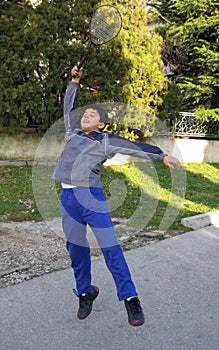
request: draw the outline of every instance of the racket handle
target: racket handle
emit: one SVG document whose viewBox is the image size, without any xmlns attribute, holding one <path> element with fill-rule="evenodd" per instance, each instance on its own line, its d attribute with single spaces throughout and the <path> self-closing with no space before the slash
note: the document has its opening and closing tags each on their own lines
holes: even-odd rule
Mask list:
<svg viewBox="0 0 219 350">
<path fill-rule="evenodd" d="M 77 66 L 78 72 L 86 60 L 87 59 L 87 55 L 84 55 Z M 74 78 L 76 78 L 76 75 L 71 76 Z"/>
<path fill-rule="evenodd" d="M 78 70 L 80 70 L 80 69 L 86 60 L 87 59 L 87 55 L 84 55 L 80 61 L 79 65 L 78 66 Z"/>
</svg>

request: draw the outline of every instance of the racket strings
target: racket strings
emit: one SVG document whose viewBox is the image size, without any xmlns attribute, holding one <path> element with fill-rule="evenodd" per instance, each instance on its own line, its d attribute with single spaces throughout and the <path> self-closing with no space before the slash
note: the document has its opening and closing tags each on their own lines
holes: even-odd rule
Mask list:
<svg viewBox="0 0 219 350">
<path fill-rule="evenodd" d="M 100 44 L 108 42 L 110 40 L 116 36 L 118 31 L 117 28 L 118 27 L 112 26 L 109 28 L 110 27 L 103 28 L 105 27 L 98 28 L 94 28 L 96 29 L 91 30 L 91 39 L 94 44 Z"/>
<path fill-rule="evenodd" d="M 119 20 L 115 21 L 114 19 L 114 22 L 108 23 L 104 20 L 101 18 L 97 20 L 96 21 L 95 25 L 93 25 L 93 28 L 103 28 L 107 29 L 112 32 L 116 32 L 117 33 L 120 28 L 121 24 L 121 22 Z"/>
<path fill-rule="evenodd" d="M 117 10 L 113 10 L 112 12 L 111 8 L 109 11 L 102 11 L 93 16 L 91 23 L 90 29 L 91 37 L 91 41 L 95 44 L 100 45 L 109 41 L 115 37 L 118 33 L 120 31 L 121 25 L 121 17 Z"/>
</svg>

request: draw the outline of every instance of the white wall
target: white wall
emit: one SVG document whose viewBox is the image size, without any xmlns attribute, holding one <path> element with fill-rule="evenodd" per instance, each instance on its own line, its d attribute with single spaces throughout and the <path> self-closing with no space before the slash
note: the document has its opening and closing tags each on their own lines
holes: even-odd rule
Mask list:
<svg viewBox="0 0 219 350">
<path fill-rule="evenodd" d="M 153 142 L 165 152 L 171 155 L 175 156 L 182 162 L 200 162 L 219 163 L 219 140 L 190 139 L 184 139 L 176 138 L 176 139 L 169 137 L 161 137 L 153 137 Z"/>
</svg>

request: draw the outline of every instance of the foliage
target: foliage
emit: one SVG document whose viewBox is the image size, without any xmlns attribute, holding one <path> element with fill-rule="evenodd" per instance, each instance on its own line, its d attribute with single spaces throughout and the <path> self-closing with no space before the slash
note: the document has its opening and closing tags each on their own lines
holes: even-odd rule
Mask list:
<svg viewBox="0 0 219 350">
<path fill-rule="evenodd" d="M 63 98 L 67 83 L 70 77 L 70 69 L 81 57 L 86 52 L 88 43 L 85 43 L 87 36 L 91 14 L 97 6 L 109 2 L 105 1 L 44 0 L 37 2 L 34 7 L 29 1 L 2 0 L 0 9 L 1 37 L 1 51 L 0 56 L 2 64 L 0 70 L 1 83 L 0 84 L 1 126 L 17 129 L 21 126 L 38 125 L 42 131 L 46 130 L 57 120 L 62 116 Z M 158 34 L 149 32 L 147 25 L 147 19 L 145 10 L 137 1 L 133 0 L 126 3 L 117 0 L 112 3 L 119 8 L 122 14 L 124 26 L 119 36 L 114 40 L 100 48 L 94 48 L 91 52 L 89 59 L 84 67 L 84 73 L 81 82 L 82 93 L 79 102 L 79 106 L 85 105 L 89 103 L 112 101 L 129 103 L 145 109 L 156 114 L 157 106 L 161 104 L 160 94 L 165 88 L 165 79 L 162 73 L 162 62 L 160 53 L 162 40 Z"/>
<path fill-rule="evenodd" d="M 172 127 L 177 119 L 179 119 L 180 112 L 182 111 L 182 105 L 183 105 L 182 101 L 182 97 L 178 85 L 173 83 L 169 80 L 169 86 L 167 92 L 165 93 L 163 97 L 163 101 L 164 101 L 162 105 L 159 109 L 159 119 L 163 121 L 165 121 L 167 127 Z"/>
<path fill-rule="evenodd" d="M 219 43 L 218 39 L 219 29 L 219 6 L 217 0 L 173 0 L 153 1 L 148 1 L 155 10 L 157 18 L 160 18 L 161 25 L 158 30 L 162 34 L 164 41 L 163 57 L 165 64 L 169 65 L 174 74 L 174 80 L 180 88 L 183 98 L 185 109 L 195 111 L 197 116 L 205 121 L 214 120 L 219 120 Z"/>
<path fill-rule="evenodd" d="M 61 42 L 63 29 L 58 24 L 58 16 L 63 15 L 55 11 L 49 1 L 42 2 L 39 6 L 34 9 L 27 1 L 18 2 L 14 1 L 4 1 L 2 5 L 1 21 L 1 25 L 3 33 L 1 37 L 1 59 L 4 63 L 1 67 L 1 116 L 4 120 L 3 125 L 10 126 L 11 122 L 19 126 L 25 126 L 31 123 L 41 125 L 43 129 L 47 129 L 57 111 L 58 97 L 58 92 L 61 88 L 60 77 L 60 69 L 62 69 L 58 63 L 64 56 L 64 48 Z M 46 4 L 48 5 L 47 12 L 45 8 Z M 48 28 L 48 19 L 50 24 L 50 28 Z M 53 64 L 57 66 L 54 70 Z M 54 13 L 52 17 L 52 9 Z"/>
</svg>

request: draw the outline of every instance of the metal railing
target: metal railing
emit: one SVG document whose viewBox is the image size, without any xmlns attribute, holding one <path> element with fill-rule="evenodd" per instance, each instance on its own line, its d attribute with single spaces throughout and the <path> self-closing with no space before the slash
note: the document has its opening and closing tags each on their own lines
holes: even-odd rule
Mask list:
<svg viewBox="0 0 219 350">
<path fill-rule="evenodd" d="M 180 114 L 181 118 L 175 121 L 172 132 L 173 132 L 174 136 L 181 136 L 205 138 L 219 139 L 219 121 L 217 121 L 205 122 L 195 117 L 194 113 L 184 112 L 180 112 Z"/>
</svg>

